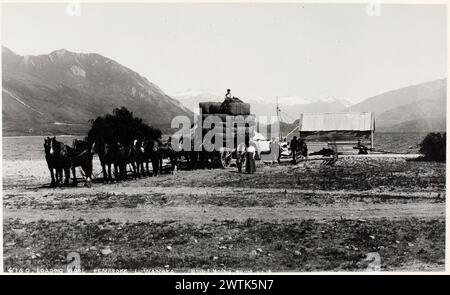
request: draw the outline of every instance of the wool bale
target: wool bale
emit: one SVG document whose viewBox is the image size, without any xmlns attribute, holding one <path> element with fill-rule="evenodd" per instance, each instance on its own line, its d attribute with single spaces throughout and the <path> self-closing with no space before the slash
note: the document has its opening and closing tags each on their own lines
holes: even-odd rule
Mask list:
<svg viewBox="0 0 450 295">
<path fill-rule="evenodd" d="M 218 102 L 201 102 L 199 103 L 199 107 L 200 109 L 202 114 L 210 114 L 219 113 L 222 103 Z"/>
<path fill-rule="evenodd" d="M 202 133 L 205 134 L 210 131 L 215 129 L 215 133 L 220 133 L 227 134 L 227 132 L 232 135 L 242 135 L 249 134 L 252 136 L 256 135 L 255 134 L 255 129 L 254 127 L 244 128 L 229 128 L 231 129 L 216 127 L 214 129 L 212 128 L 204 128 L 202 129 Z"/>
<path fill-rule="evenodd" d="M 216 118 L 210 118 L 208 122 L 213 122 L 213 120 L 217 120 L 217 122 L 216 123 L 220 121 L 224 123 L 230 122 L 233 123 L 237 123 L 239 127 L 240 126 L 245 126 L 246 123 L 250 126 L 255 126 L 256 124 L 256 119 L 255 115 L 240 115 L 234 116 L 226 114 L 221 114 L 216 113 L 212 114 L 202 114 L 202 122 L 205 122 L 206 118 L 210 117 L 210 116 L 214 116 Z"/>
<path fill-rule="evenodd" d="M 250 104 L 241 102 L 238 102 L 224 101 L 221 106 L 220 109 L 220 113 L 222 113 L 232 115 L 250 115 Z"/>
</svg>

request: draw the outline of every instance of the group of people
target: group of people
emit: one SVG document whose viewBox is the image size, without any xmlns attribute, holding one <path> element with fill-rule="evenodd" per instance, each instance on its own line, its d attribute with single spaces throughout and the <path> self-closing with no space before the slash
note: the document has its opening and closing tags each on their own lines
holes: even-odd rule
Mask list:
<svg viewBox="0 0 450 295">
<path fill-rule="evenodd" d="M 238 147 L 237 152 L 237 160 L 236 162 L 239 174 L 242 172 L 243 164 L 245 161 L 245 172 L 249 174 L 254 174 L 256 170 L 256 161 L 255 163 L 256 150 L 255 146 L 251 145 L 247 141 L 246 144 Z M 303 138 L 298 139 L 295 135 L 290 143 L 290 147 L 292 154 L 292 163 L 295 164 L 297 163 L 297 156 L 299 153 L 302 157 L 306 158 L 308 154 L 308 149 L 306 143 Z M 270 152 L 270 161 L 272 164 L 276 163 L 280 163 L 281 153 L 281 148 L 280 144 L 274 136 L 269 144 Z"/>
</svg>

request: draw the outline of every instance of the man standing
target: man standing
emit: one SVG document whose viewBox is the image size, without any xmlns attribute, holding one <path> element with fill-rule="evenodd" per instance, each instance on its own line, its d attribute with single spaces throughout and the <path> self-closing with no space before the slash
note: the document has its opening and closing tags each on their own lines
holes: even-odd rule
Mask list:
<svg viewBox="0 0 450 295">
<path fill-rule="evenodd" d="M 293 160 L 292 158 L 292 162 L 295 166 L 296 162 L 296 154 L 298 147 L 298 143 L 297 138 L 298 137 L 294 136 L 290 143 L 290 147 L 292 154 Z"/>
</svg>

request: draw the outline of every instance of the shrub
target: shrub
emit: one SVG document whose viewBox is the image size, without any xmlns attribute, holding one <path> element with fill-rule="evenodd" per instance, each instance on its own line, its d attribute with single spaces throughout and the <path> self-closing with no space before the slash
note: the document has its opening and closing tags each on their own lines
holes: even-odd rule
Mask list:
<svg viewBox="0 0 450 295">
<path fill-rule="evenodd" d="M 424 154 L 425 159 L 433 161 L 445 161 L 446 157 L 446 132 L 442 133 L 430 133 L 424 138 L 420 144 L 420 153 Z"/>
<path fill-rule="evenodd" d="M 91 121 L 92 126 L 87 137 L 90 142 L 93 142 L 99 140 L 109 143 L 118 142 L 127 145 L 131 144 L 134 139 L 141 139 L 145 138 L 160 139 L 162 135 L 161 131 L 148 125 L 140 118 L 134 117 L 132 112 L 130 112 L 127 108 L 123 107 L 114 109 L 112 114 L 107 114 L 104 116 L 97 117 L 96 119 Z"/>
</svg>

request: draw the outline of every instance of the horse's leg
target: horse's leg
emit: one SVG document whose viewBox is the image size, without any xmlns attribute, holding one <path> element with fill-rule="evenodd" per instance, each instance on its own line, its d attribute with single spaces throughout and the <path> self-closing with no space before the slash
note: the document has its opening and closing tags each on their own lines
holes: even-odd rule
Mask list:
<svg viewBox="0 0 450 295">
<path fill-rule="evenodd" d="M 107 180 L 109 181 L 113 181 L 112 175 L 111 172 L 111 165 L 109 162 L 108 167 L 108 171 Z"/>
<path fill-rule="evenodd" d="M 136 179 L 138 177 L 138 173 L 139 173 L 136 165 L 134 161 L 131 162 L 132 169 L 133 179 Z"/>
<path fill-rule="evenodd" d="M 118 165 L 119 173 L 119 179 L 122 180 L 126 180 L 127 176 L 127 169 L 126 164 L 121 163 Z"/>
<path fill-rule="evenodd" d="M 59 171 L 59 184 L 63 184 L 63 174 L 64 168 L 60 168 Z"/>
<path fill-rule="evenodd" d="M 115 167 L 116 167 L 117 175 L 117 180 L 120 181 L 122 180 L 123 176 L 123 168 L 121 163 L 117 163 Z"/>
<path fill-rule="evenodd" d="M 108 175 L 106 169 L 106 164 L 103 162 L 101 162 L 102 170 L 104 178 L 103 176 L 103 181 L 105 184 L 108 180 Z"/>
<path fill-rule="evenodd" d="M 153 155 L 151 159 L 152 165 L 152 174 L 153 176 L 157 176 L 159 168 L 158 165 L 158 159 L 154 156 Z"/>
<path fill-rule="evenodd" d="M 59 183 L 59 168 L 54 168 L 55 181 L 55 185 L 56 187 Z"/>
<path fill-rule="evenodd" d="M 77 186 L 77 181 L 78 183 L 76 175 L 76 167 L 73 165 L 72 164 L 71 171 L 72 169 L 73 179 L 73 185 L 76 186 Z"/>
<path fill-rule="evenodd" d="M 114 163 L 110 163 L 109 166 L 109 177 L 111 180 L 112 181 L 117 180 L 117 172 L 116 165 Z"/>
<path fill-rule="evenodd" d="M 127 164 L 125 163 L 126 164 L 122 164 L 121 167 L 121 171 L 122 179 L 126 181 L 127 179 Z"/>
<path fill-rule="evenodd" d="M 114 167 L 115 167 L 116 175 L 117 175 L 116 178 L 119 182 L 121 180 L 122 176 L 122 167 L 120 163 L 116 163 Z"/>
<path fill-rule="evenodd" d="M 140 177 L 140 165 L 138 161 L 137 160 L 132 162 L 136 167 L 136 175 L 139 179 Z"/>
<path fill-rule="evenodd" d="M 54 172 L 52 167 L 51 169 L 49 166 L 49 169 L 51 177 L 51 182 L 50 186 L 53 187 L 54 187 L 56 183 L 55 178 Z"/>
<path fill-rule="evenodd" d="M 62 179 L 62 168 L 57 168 L 56 171 L 56 184 L 59 185 Z"/>
<path fill-rule="evenodd" d="M 143 162 L 141 159 L 140 162 L 138 164 L 139 176 L 142 177 L 143 177 L 145 173 L 143 172 L 145 172 Z"/>
<path fill-rule="evenodd" d="M 153 176 L 155 175 L 154 172 L 154 168 L 155 166 L 153 157 L 151 157 L 150 156 L 149 161 L 148 163 L 147 161 L 147 169 L 149 176 Z M 152 172 L 150 173 L 149 167 L 149 163 L 150 161 L 151 162 L 152 168 Z"/>
<path fill-rule="evenodd" d="M 144 161 L 141 157 L 141 159 L 139 159 L 138 163 L 138 167 L 140 178 L 142 175 L 142 178 L 145 174 L 144 165 Z"/>
<path fill-rule="evenodd" d="M 90 159 L 87 163 L 82 166 L 82 168 L 84 172 L 86 177 L 86 181 L 84 186 L 89 187 L 91 187 L 92 168 L 92 159 Z"/>
<path fill-rule="evenodd" d="M 156 166 L 155 170 L 157 174 L 161 174 L 162 172 L 162 158 L 158 157 L 156 159 Z"/>
<path fill-rule="evenodd" d="M 136 166 L 137 177 L 140 178 L 141 178 L 141 172 L 142 174 L 141 167 L 141 162 L 140 160 L 136 160 L 134 163 Z"/>
<path fill-rule="evenodd" d="M 64 185 L 68 185 L 67 186 L 69 185 L 70 173 L 70 166 L 66 166 L 65 168 L 64 166 L 64 172 L 65 176 L 64 174 L 65 178 Z"/>
</svg>

